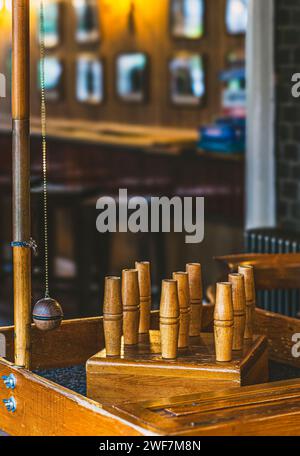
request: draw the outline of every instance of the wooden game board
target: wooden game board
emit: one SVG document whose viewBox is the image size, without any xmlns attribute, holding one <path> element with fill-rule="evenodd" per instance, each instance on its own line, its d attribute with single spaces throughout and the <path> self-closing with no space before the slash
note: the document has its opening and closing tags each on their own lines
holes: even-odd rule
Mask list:
<svg viewBox="0 0 300 456">
<path fill-rule="evenodd" d="M 113 404 L 127 402 L 142 401 L 174 395 L 198 393 L 232 386 L 241 386 L 268 382 L 268 358 L 267 339 L 263 336 L 255 336 L 252 341 L 245 341 L 244 352 L 233 352 L 233 358 L 232 362 L 220 363 L 216 362 L 215 353 L 214 337 L 212 333 L 203 334 L 198 338 L 192 338 L 189 349 L 179 351 L 177 359 L 173 361 L 166 361 L 161 358 L 160 331 L 150 331 L 149 341 L 132 348 L 125 348 L 123 343 L 121 358 L 107 358 L 105 349 L 89 359 L 86 366 L 87 372 L 87 393 L 88 397 L 106 404 Z"/>
<path fill-rule="evenodd" d="M 0 376 L 13 373 L 17 379 L 17 387 L 14 391 L 18 406 L 17 412 L 13 414 L 4 411 L 0 413 L 0 428 L 11 435 L 193 435 L 288 435 L 300 435 L 300 380 L 288 381 L 272 384 L 258 385 L 198 394 L 187 397 L 176 397 L 172 394 L 165 399 L 139 404 L 123 404 L 113 407 L 86 398 L 24 369 L 12 365 L 14 345 L 14 327 L 0 328 L 0 334 L 6 338 L 6 359 L 0 358 Z M 57 331 L 48 333 L 41 333 L 32 325 L 32 369 L 63 367 L 85 363 L 88 358 L 104 347 L 103 328 L 103 317 L 65 321 Z M 257 309 L 255 319 L 255 332 L 266 335 L 268 339 L 270 359 L 293 366 L 300 367 L 300 361 L 291 356 L 292 334 L 300 333 L 300 321 L 295 319 Z M 186 420 L 169 414 L 168 420 L 161 421 L 160 414 L 173 405 L 200 403 L 202 408 L 209 394 L 210 400 L 208 407 L 209 418 L 219 416 L 217 421 L 207 421 L 207 413 L 198 414 L 198 408 L 193 409 L 196 415 L 189 415 L 189 426 L 185 425 Z M 212 321 L 213 306 L 203 306 L 203 328 L 209 327 Z M 153 312 L 151 320 L 151 328 L 158 329 L 158 312 Z M 9 391 L 2 386 L 0 388 L 0 402 L 8 397 Z M 232 401 L 233 394 L 241 399 L 235 406 Z M 254 404 L 258 413 L 251 414 Z M 219 399 L 215 407 L 216 393 Z M 157 413 L 152 413 L 157 404 Z M 249 402 L 249 390 L 252 395 Z"/>
</svg>

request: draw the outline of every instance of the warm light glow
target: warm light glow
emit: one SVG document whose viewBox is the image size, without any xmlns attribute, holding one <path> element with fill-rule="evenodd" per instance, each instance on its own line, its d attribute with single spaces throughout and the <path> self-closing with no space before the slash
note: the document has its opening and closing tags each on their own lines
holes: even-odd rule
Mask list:
<svg viewBox="0 0 300 456">
<path fill-rule="evenodd" d="M 0 12 L 1 14 L 5 14 L 7 12 L 11 12 L 12 10 L 12 0 L 0 0 Z"/>
<path fill-rule="evenodd" d="M 10 27 L 11 21 L 12 4 L 12 0 L 0 0 L 0 20 L 1 28 L 8 27 Z"/>
</svg>

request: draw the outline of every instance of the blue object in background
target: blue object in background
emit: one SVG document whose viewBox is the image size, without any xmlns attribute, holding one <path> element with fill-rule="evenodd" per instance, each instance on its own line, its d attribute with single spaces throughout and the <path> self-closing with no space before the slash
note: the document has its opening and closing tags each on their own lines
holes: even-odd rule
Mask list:
<svg viewBox="0 0 300 456">
<path fill-rule="evenodd" d="M 231 68 L 227 70 L 221 72 L 220 75 L 219 79 L 224 82 L 229 82 L 233 80 L 245 81 L 246 79 L 246 71 L 245 66 L 240 66 L 242 67 L 235 68 Z"/>
<path fill-rule="evenodd" d="M 206 126 L 200 128 L 200 140 L 198 145 L 201 149 L 214 152 L 233 153 L 240 153 L 245 151 L 246 143 L 246 123 L 245 119 L 222 118 L 217 120 L 214 125 Z"/>
</svg>

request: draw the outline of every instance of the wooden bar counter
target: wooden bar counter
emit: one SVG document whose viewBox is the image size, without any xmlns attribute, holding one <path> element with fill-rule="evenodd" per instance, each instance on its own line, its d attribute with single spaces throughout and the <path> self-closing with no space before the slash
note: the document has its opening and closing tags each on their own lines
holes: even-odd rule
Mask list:
<svg viewBox="0 0 300 456">
<path fill-rule="evenodd" d="M 49 156 L 49 182 L 58 184 L 63 187 L 74 185 L 81 185 L 83 189 L 95 187 L 100 196 L 118 193 L 118 188 L 127 188 L 129 193 L 142 195 L 181 196 L 203 196 L 207 198 L 206 215 L 219 216 L 242 225 L 244 214 L 244 160 L 221 154 L 213 154 L 197 151 L 197 129 L 181 129 L 82 121 L 77 120 L 67 121 L 63 119 L 49 119 L 47 128 Z M 41 145 L 39 120 L 32 118 L 31 123 L 31 178 L 33 183 L 39 180 L 41 175 Z M 11 176 L 11 133 L 9 123 L 2 120 L 0 127 L 0 162 L 1 168 L 0 177 Z"/>
</svg>

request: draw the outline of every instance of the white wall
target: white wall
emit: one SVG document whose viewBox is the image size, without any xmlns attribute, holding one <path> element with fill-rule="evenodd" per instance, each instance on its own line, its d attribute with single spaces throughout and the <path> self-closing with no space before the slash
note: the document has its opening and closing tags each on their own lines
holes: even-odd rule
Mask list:
<svg viewBox="0 0 300 456">
<path fill-rule="evenodd" d="M 247 39 L 247 51 L 248 111 L 247 144 L 246 205 L 246 227 L 251 228 L 276 226 L 275 159 L 275 137 L 274 132 L 275 126 L 274 47 L 274 0 L 249 0 L 249 17 Z"/>
</svg>

